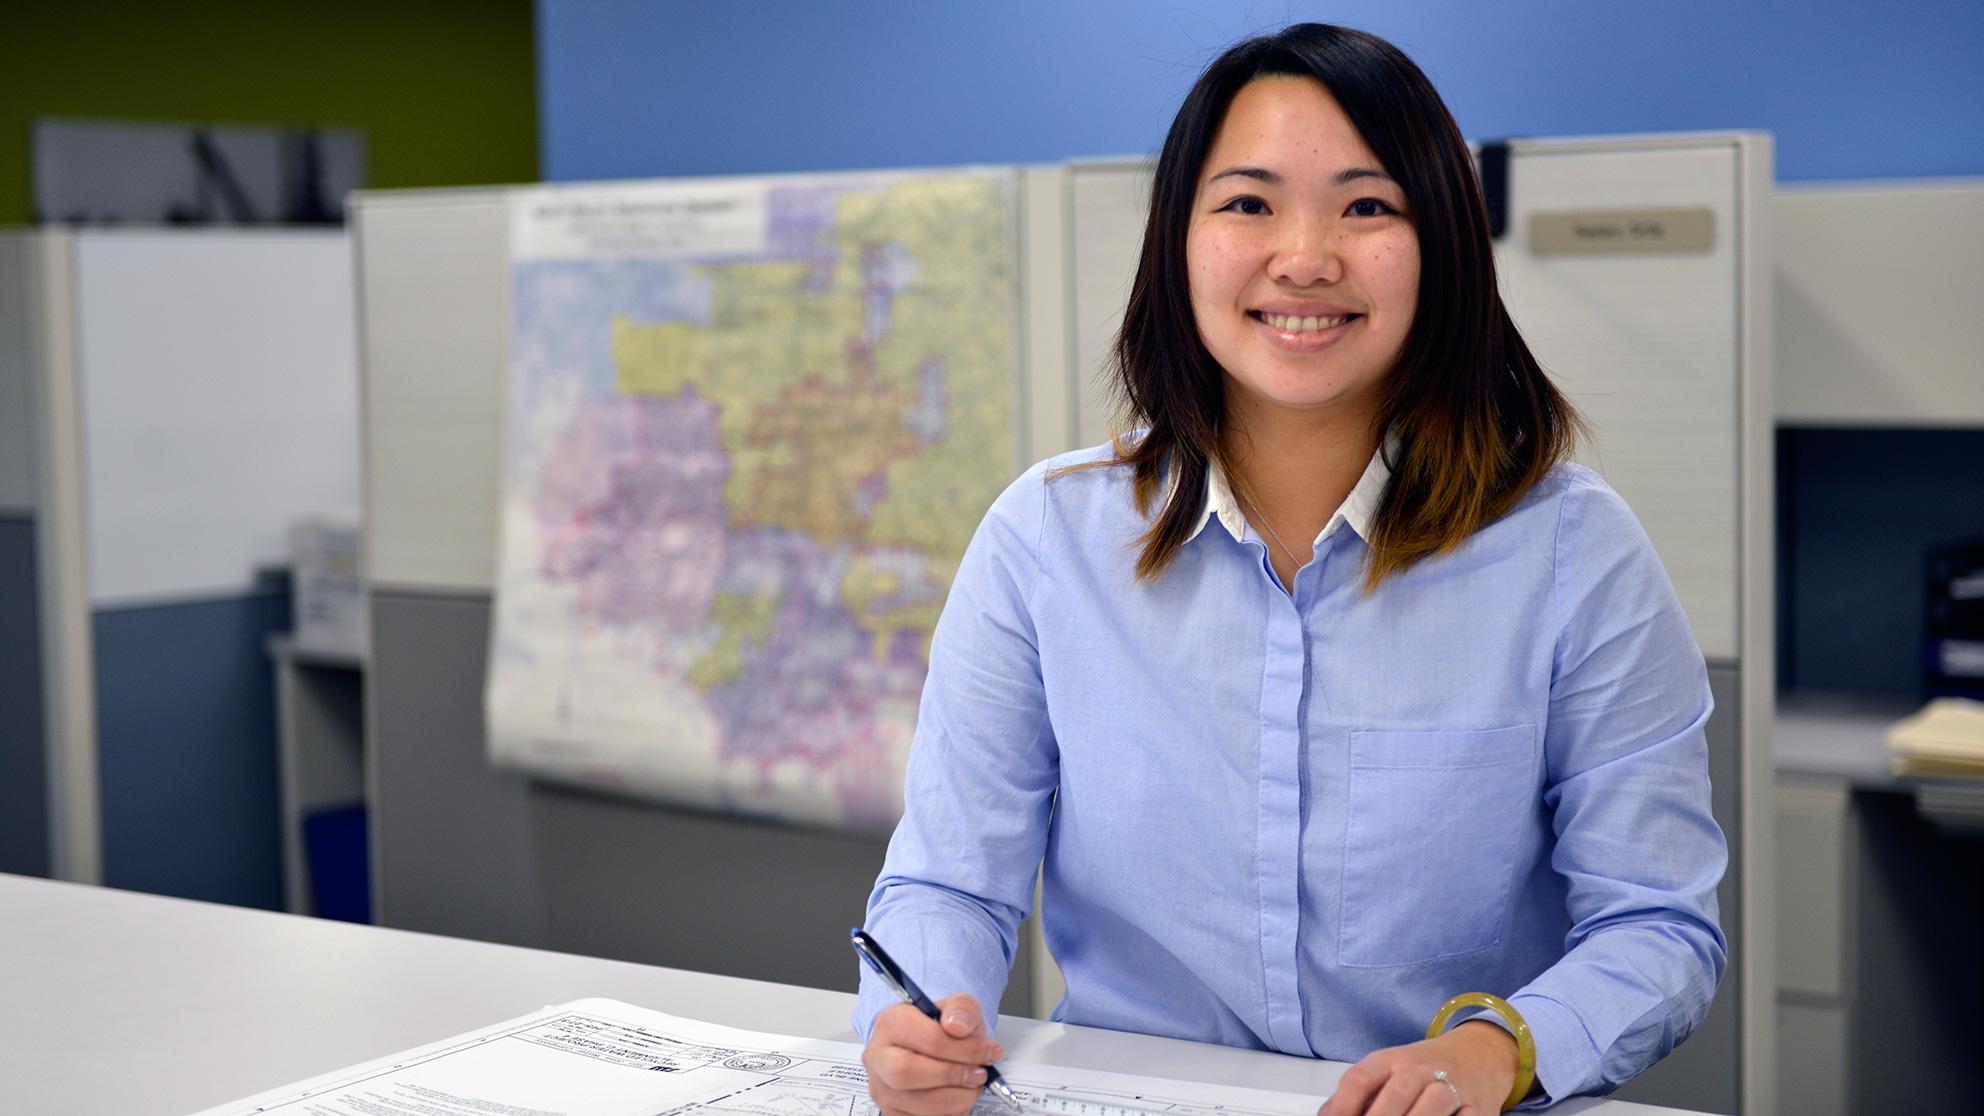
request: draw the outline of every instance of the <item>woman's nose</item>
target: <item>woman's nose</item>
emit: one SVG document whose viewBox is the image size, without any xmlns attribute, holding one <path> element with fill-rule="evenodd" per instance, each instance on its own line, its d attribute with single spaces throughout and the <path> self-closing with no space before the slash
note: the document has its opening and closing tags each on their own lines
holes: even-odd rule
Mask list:
<svg viewBox="0 0 1984 1116">
<path fill-rule="evenodd" d="M 1334 283 L 1342 278 L 1343 260 L 1333 237 L 1327 228 L 1312 222 L 1291 222 L 1284 226 L 1284 232 L 1270 265 L 1271 277 L 1286 284 L 1299 287 Z"/>
</svg>

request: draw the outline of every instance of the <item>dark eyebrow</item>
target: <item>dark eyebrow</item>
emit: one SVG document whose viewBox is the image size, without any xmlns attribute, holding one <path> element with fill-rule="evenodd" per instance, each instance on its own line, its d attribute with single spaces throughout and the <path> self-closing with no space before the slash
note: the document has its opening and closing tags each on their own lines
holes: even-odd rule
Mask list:
<svg viewBox="0 0 1984 1116">
<path fill-rule="evenodd" d="M 1279 185 L 1283 180 L 1278 173 L 1263 168 L 1242 166 L 1230 168 L 1221 171 L 1208 178 L 1208 185 L 1224 177 L 1233 176 L 1252 178 L 1269 185 Z"/>
<path fill-rule="evenodd" d="M 1353 167 L 1340 172 L 1332 178 L 1335 185 L 1343 185 L 1359 179 L 1374 178 L 1395 185 L 1399 184 L 1381 169 L 1366 167 Z"/>
<path fill-rule="evenodd" d="M 1245 166 L 1224 169 L 1207 179 L 1208 185 L 1224 177 L 1235 176 L 1251 178 L 1269 185 L 1280 185 L 1284 179 L 1277 173 L 1264 168 Z M 1359 179 L 1374 178 L 1397 185 L 1391 177 L 1380 169 L 1368 167 L 1352 167 L 1339 172 L 1331 179 L 1334 185 L 1344 185 Z"/>
</svg>

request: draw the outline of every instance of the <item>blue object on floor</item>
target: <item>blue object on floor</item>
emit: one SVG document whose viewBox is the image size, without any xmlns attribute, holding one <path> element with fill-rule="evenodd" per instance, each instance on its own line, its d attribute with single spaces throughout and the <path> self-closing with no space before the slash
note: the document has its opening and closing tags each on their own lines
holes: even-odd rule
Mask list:
<svg viewBox="0 0 1984 1116">
<path fill-rule="evenodd" d="M 367 838 L 367 812 L 364 804 L 314 811 L 303 818 L 305 848 L 314 913 L 319 917 L 362 923 L 371 923 Z"/>
</svg>

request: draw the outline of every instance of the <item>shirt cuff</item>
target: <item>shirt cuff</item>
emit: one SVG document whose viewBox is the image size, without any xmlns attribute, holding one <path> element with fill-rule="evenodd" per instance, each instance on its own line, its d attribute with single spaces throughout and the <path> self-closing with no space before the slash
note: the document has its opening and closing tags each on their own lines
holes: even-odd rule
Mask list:
<svg viewBox="0 0 1984 1116">
<path fill-rule="evenodd" d="M 861 974 L 856 1008 L 852 1020 L 855 1029 L 865 1044 L 869 1036 L 876 1016 L 888 1007 L 905 1002 L 885 981 L 864 966 Z M 986 998 L 974 992 L 984 1017 L 988 1037 L 996 1034 L 999 1019 L 997 998 L 993 999 L 988 1009 Z M 941 1001 L 947 993 L 928 992 L 933 1001 Z"/>
<path fill-rule="evenodd" d="M 1599 1085 L 1600 1055 L 1578 1017 L 1565 1005 L 1549 996 L 1533 993 L 1519 993 L 1508 1000 L 1529 1027 L 1536 1048 L 1535 1093 L 1516 1107 L 1524 1111 L 1545 1108 L 1573 1095 L 1591 1091 Z M 1457 1014 L 1452 1026 L 1479 1018 L 1510 1031 L 1508 1024 L 1500 1016 L 1487 1008 L 1472 1008 Z"/>
<path fill-rule="evenodd" d="M 883 924 L 876 937 L 887 935 L 891 956 L 934 1003 L 961 991 L 975 997 L 985 1021 L 988 1035 L 996 1033 L 999 1003 L 1009 967 L 996 942 L 976 942 L 944 920 L 908 919 Z M 860 962 L 859 996 L 851 1022 L 865 1043 L 878 1013 L 903 1000 L 891 986 Z"/>
</svg>

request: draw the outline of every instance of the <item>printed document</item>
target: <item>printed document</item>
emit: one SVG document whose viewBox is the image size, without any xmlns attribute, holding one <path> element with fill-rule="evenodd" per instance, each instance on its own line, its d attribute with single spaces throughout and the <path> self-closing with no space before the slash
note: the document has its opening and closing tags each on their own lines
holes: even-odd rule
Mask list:
<svg viewBox="0 0 1984 1116">
<path fill-rule="evenodd" d="M 551 1007 L 518 1019 L 207 1110 L 201 1116 L 706 1116 L 875 1116 L 858 1045 L 745 1031 L 679 1018 L 606 999 L 588 999 Z M 1000 1070 L 1031 1110 L 1049 1116 L 1135 1116 L 1144 1112 L 1186 1116 L 1313 1116 L 1319 1097 L 1013 1062 Z M 975 1116 L 1012 1116 L 1009 1104 L 988 1095 L 975 1110 Z"/>
</svg>

